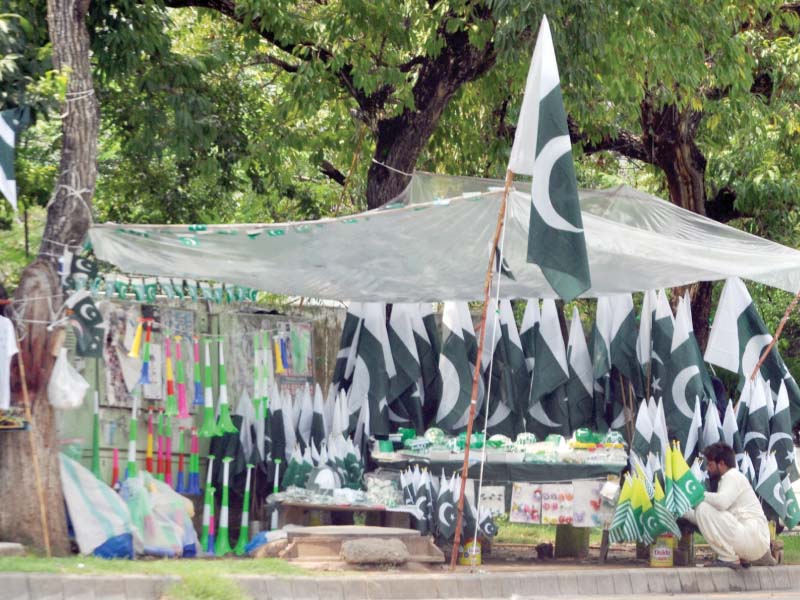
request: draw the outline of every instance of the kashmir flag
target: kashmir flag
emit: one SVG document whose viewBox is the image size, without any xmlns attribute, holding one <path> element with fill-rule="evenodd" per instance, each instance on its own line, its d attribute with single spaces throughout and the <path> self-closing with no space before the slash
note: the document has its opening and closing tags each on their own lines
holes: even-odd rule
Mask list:
<svg viewBox="0 0 800 600">
<path fill-rule="evenodd" d="M 778 467 L 781 479 L 788 477 L 790 481 L 797 479 L 798 474 L 792 436 L 788 392 L 784 383 L 782 382 L 777 398 L 774 413 L 770 420 L 770 437 L 768 445 L 768 452 L 775 452 Z"/>
<path fill-rule="evenodd" d="M 389 407 L 391 412 L 398 416 L 395 420 L 420 432 L 424 431 L 424 420 L 420 392 L 422 388 L 422 373 L 413 321 L 419 321 L 418 327 L 422 325 L 418 304 L 405 304 L 397 303 L 392 305 L 392 311 L 389 322 L 388 333 L 389 342 L 397 374 L 390 380 L 390 390 Z"/>
<path fill-rule="evenodd" d="M 609 296 L 612 312 L 612 319 L 610 345 L 610 364 L 626 377 L 633 387 L 636 397 L 644 397 L 644 388 L 642 382 L 642 373 L 637 351 L 638 330 L 636 323 L 633 301 L 630 294 Z"/>
<path fill-rule="evenodd" d="M 545 16 L 541 24 L 527 80 L 526 87 L 508 167 L 509 172 L 533 176 L 527 257 L 528 261 L 539 265 L 548 282 L 558 295 L 568 302 L 591 287 L 589 267 L 567 121 L 560 86 L 556 58 L 548 22 Z"/>
<path fill-rule="evenodd" d="M 17 207 L 17 193 L 14 164 L 14 150 L 18 134 L 30 121 L 30 109 L 26 107 L 18 107 L 0 112 L 0 192 L 8 201 L 16 213 Z"/>
<path fill-rule="evenodd" d="M 658 534 L 658 521 L 651 501 L 650 501 L 644 480 L 636 474 L 633 478 L 631 497 L 631 507 L 635 518 L 638 524 L 639 534 L 639 540 L 645 544 L 650 544 Z"/>
<path fill-rule="evenodd" d="M 705 489 L 693 474 L 682 454 L 679 445 L 672 447 L 671 472 L 667 473 L 671 481 L 672 495 L 672 505 L 671 510 L 676 517 L 683 516 L 688 510 L 697 506 L 703 499 L 705 495 Z"/>
<path fill-rule="evenodd" d="M 777 517 L 782 519 L 787 515 L 786 506 L 786 499 L 784 495 L 780 474 L 776 458 L 774 453 L 769 453 L 762 462 L 759 472 L 758 481 L 754 487 L 757 494 L 764 505 L 768 506 Z"/>
<path fill-rule="evenodd" d="M 363 318 L 363 304 L 359 302 L 351 302 L 346 313 L 341 338 L 333 375 L 332 382 L 338 389 L 348 390 L 351 382 L 356 360 L 356 351 Z"/>
<path fill-rule="evenodd" d="M 668 532 L 673 533 L 678 539 L 681 535 L 680 528 L 677 523 L 675 516 L 671 513 L 667 507 L 665 494 L 659 481 L 658 478 L 654 478 L 653 485 L 654 490 L 653 503 L 656 517 L 659 523 L 660 533 Z"/>
<path fill-rule="evenodd" d="M 368 436 L 384 436 L 389 434 L 389 413 L 388 400 L 390 392 L 390 381 L 396 374 L 386 327 L 384 303 L 365 303 L 363 307 L 363 322 L 359 333 L 355 364 L 350 388 L 351 400 L 351 415 L 357 404 L 362 409 L 367 406 L 369 418 L 364 424 L 364 433 Z"/>
<path fill-rule="evenodd" d="M 744 283 L 739 278 L 732 278 L 727 280 L 721 294 L 706 348 L 705 361 L 739 374 L 741 387 L 745 380 L 751 376 L 765 348 L 773 340 L 757 310 Z M 785 365 L 775 345 L 760 368 L 761 377 L 770 382 L 773 397 L 777 395 L 783 380 L 785 382 L 789 400 L 792 424 L 800 420 L 800 389 Z"/>
<path fill-rule="evenodd" d="M 535 342 L 536 352 L 534 370 L 532 377 L 526 423 L 526 429 L 534 433 L 541 439 L 552 433 L 569 436 L 569 418 L 566 399 L 566 384 L 569 378 L 565 347 L 555 301 L 547 298 L 542 304 L 542 319 Z"/>
<path fill-rule="evenodd" d="M 569 379 L 566 385 L 570 431 L 583 427 L 594 428 L 596 418 L 593 394 L 593 369 L 590 356 L 579 313 L 577 307 L 573 307 L 573 311 L 567 347 L 567 359 L 569 371 Z"/>
<path fill-rule="evenodd" d="M 632 477 L 629 475 L 624 480 L 617 503 L 613 519 L 609 529 L 609 538 L 612 543 L 617 543 L 638 540 L 640 536 L 639 531 L 639 525 L 635 517 L 631 503 L 633 491 Z"/>
<path fill-rule="evenodd" d="M 751 387 L 747 407 L 747 416 L 743 431 L 744 435 L 743 442 L 744 449 L 749 456 L 756 473 L 760 473 L 762 468 L 762 462 L 767 458 L 770 433 L 768 412 L 764 390 L 760 376 L 757 374 L 756 381 L 746 383 Z"/>
<path fill-rule="evenodd" d="M 539 300 L 531 298 L 527 300 L 520 330 L 520 340 L 528 372 L 533 373 L 535 358 L 535 346 L 537 333 L 541 322 L 541 316 L 539 304 Z"/>
<path fill-rule="evenodd" d="M 464 338 L 458 302 L 445 302 L 442 319 L 443 333 L 443 343 L 439 361 L 439 369 L 441 384 L 440 398 L 435 420 L 436 425 L 448 433 L 457 433 L 459 423 L 469 411 L 473 372 L 470 364 L 467 344 Z"/>
</svg>

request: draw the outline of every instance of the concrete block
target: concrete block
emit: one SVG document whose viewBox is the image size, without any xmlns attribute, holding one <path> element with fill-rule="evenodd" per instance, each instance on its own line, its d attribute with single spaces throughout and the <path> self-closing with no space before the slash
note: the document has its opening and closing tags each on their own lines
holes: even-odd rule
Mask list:
<svg viewBox="0 0 800 600">
<path fill-rule="evenodd" d="M 690 593 L 694 594 L 699 592 L 699 587 L 696 579 L 694 569 L 679 568 L 681 569 L 676 569 L 680 585 L 680 592 L 685 594 Z"/>
<path fill-rule="evenodd" d="M 316 581 L 318 582 L 319 598 L 326 600 L 344 600 L 345 597 L 341 579 L 337 577 L 332 577 L 328 578 L 320 578 Z"/>
<path fill-rule="evenodd" d="M 477 597 L 480 593 L 480 586 L 478 576 L 473 574 L 464 573 L 457 576 L 457 588 L 459 593 L 458 598 L 472 598 Z"/>
<path fill-rule="evenodd" d="M 28 573 L 3 573 L 0 582 L 4 593 L 8 600 L 33 600 L 29 592 L 28 581 Z"/>
<path fill-rule="evenodd" d="M 124 581 L 124 587 L 127 600 L 151 600 L 156 597 L 156 583 L 158 579 L 150 576 L 142 575 L 126 575 L 120 578 Z"/>
<path fill-rule="evenodd" d="M 680 574 L 674 572 L 670 573 L 662 572 L 662 580 L 663 580 L 666 593 L 678 594 L 681 593 L 682 587 L 680 576 Z M 672 571 L 681 571 L 685 569 L 675 569 Z M 692 571 L 688 569 L 690 573 Z"/>
<path fill-rule="evenodd" d="M 75 575 L 63 575 L 62 580 L 63 600 L 94 600 L 95 596 L 94 584 L 90 577 Z"/>
<path fill-rule="evenodd" d="M 759 567 L 751 569 L 757 573 L 760 583 L 760 589 L 763 591 L 771 591 L 776 589 L 774 576 L 772 567 Z"/>
<path fill-rule="evenodd" d="M 597 592 L 600 595 L 612 595 L 616 593 L 614 581 L 614 574 L 598 572 L 593 574 L 596 582 Z"/>
<path fill-rule="evenodd" d="M 614 593 L 617 595 L 630 595 L 635 593 L 632 584 L 630 574 L 627 570 L 618 573 L 614 576 L 609 576 L 609 577 L 613 584 L 614 588 Z"/>
<path fill-rule="evenodd" d="M 511 598 L 511 596 L 520 594 L 519 590 L 523 588 L 522 584 L 523 580 L 510 574 L 504 574 L 501 579 L 502 591 L 501 597 L 506 598 Z"/>
<path fill-rule="evenodd" d="M 565 572 L 557 573 L 559 589 L 562 595 L 578 594 L 578 582 L 579 578 L 573 573 L 566 571 Z"/>
<path fill-rule="evenodd" d="M 721 593 L 725 593 L 732 590 L 731 577 L 731 570 L 724 568 L 711 568 L 706 570 L 710 573 L 716 592 Z"/>
<path fill-rule="evenodd" d="M 245 595 L 255 599 L 262 598 L 266 595 L 265 579 L 261 576 L 255 575 L 238 575 L 232 578 Z"/>
<path fill-rule="evenodd" d="M 23 545 L 18 543 L 8 542 L 0 542 L 0 556 L 21 556 L 25 554 L 25 549 Z"/>
<path fill-rule="evenodd" d="M 725 569 L 728 574 L 730 585 L 730 591 L 746 591 L 747 587 L 744 572 L 740 571 L 732 571 L 728 569 Z"/>
<path fill-rule="evenodd" d="M 315 578 L 305 577 L 300 577 L 291 579 L 292 596 L 298 600 L 318 600 L 319 594 L 317 582 Z"/>
<path fill-rule="evenodd" d="M 642 597 L 647 594 L 653 591 L 649 585 L 649 579 L 646 572 L 641 569 L 628 569 L 627 571 L 632 590 L 632 594 Z"/>
<path fill-rule="evenodd" d="M 435 591 L 439 598 L 460 598 L 460 592 L 458 584 L 458 576 L 449 574 L 447 575 L 439 576 L 434 579 L 435 585 L 431 591 Z"/>
<path fill-rule="evenodd" d="M 362 578 L 348 578 L 342 580 L 342 585 L 344 597 L 349 599 L 360 598 L 368 598 L 366 579 Z"/>
<path fill-rule="evenodd" d="M 278 578 L 274 577 L 267 578 L 262 578 L 265 596 L 264 597 L 270 600 L 281 600 L 293 598 L 293 592 L 291 583 L 291 579 Z"/>
<path fill-rule="evenodd" d="M 502 582 L 502 576 L 495 573 L 480 574 L 480 590 L 483 598 L 499 598 L 504 597 Z"/>
<path fill-rule="evenodd" d="M 791 579 L 788 572 L 785 567 L 779 567 L 772 568 L 772 572 L 775 584 L 775 589 L 778 590 L 790 589 L 792 586 Z"/>
<path fill-rule="evenodd" d="M 126 595 L 124 582 L 120 577 L 108 576 L 99 576 L 93 577 L 95 598 L 101 598 L 104 600 L 126 600 Z"/>
<path fill-rule="evenodd" d="M 714 593 L 716 589 L 712 574 L 709 570 L 703 569 L 695 569 L 694 575 L 699 593 Z"/>
<path fill-rule="evenodd" d="M 654 572 L 651 570 L 643 573 L 645 575 L 647 588 L 650 593 L 660 593 L 662 594 L 666 592 L 666 586 L 664 574 L 660 571 Z M 677 582 L 677 577 L 672 573 L 670 573 L 670 577 L 674 577 Z M 636 589 L 633 593 L 637 593 Z"/>
<path fill-rule="evenodd" d="M 790 587 L 794 589 L 800 589 L 800 569 L 792 566 L 786 566 L 788 567 L 783 567 L 787 572 L 789 579 L 791 583 Z"/>
<path fill-rule="evenodd" d="M 37 600 L 62 600 L 63 596 L 63 589 L 60 575 L 40 574 L 29 574 L 28 579 L 28 586 L 31 597 Z"/>
<path fill-rule="evenodd" d="M 516 593 L 523 595 L 534 593 L 541 596 L 556 596 L 562 593 L 561 586 L 561 578 L 559 574 L 552 573 L 548 573 L 532 578 L 526 578 L 526 582 L 522 591 Z"/>
<path fill-rule="evenodd" d="M 406 563 L 410 556 L 405 544 L 400 539 L 380 539 L 361 538 L 344 541 L 341 545 L 341 558 L 351 564 L 384 564 L 397 565 Z"/>
<path fill-rule="evenodd" d="M 577 593 L 583 596 L 598 595 L 598 591 L 596 578 L 593 573 L 589 572 L 585 573 L 581 573 L 580 577 L 576 577 L 577 583 Z"/>
</svg>

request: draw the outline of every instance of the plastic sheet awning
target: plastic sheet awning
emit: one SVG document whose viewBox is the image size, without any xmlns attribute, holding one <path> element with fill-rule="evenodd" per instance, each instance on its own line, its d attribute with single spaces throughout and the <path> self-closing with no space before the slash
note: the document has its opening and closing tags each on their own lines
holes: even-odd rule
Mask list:
<svg viewBox="0 0 800 600">
<path fill-rule="evenodd" d="M 382 208 L 340 218 L 278 224 L 218 225 L 94 225 L 89 232 L 96 256 L 131 274 L 220 281 L 281 294 L 344 300 L 400 302 L 455 300 L 481 300 L 502 193 L 502 181 L 417 174 L 403 193 Z M 602 190 L 580 190 L 580 198 L 592 283 L 584 298 L 682 285 L 737 276 L 791 292 L 800 290 L 800 251 L 754 236 L 683 209 L 661 199 L 625 186 Z M 517 182 L 509 196 L 503 253 L 511 276 L 501 276 L 501 298 L 556 297 L 537 266 L 526 261 L 531 186 Z"/>
</svg>

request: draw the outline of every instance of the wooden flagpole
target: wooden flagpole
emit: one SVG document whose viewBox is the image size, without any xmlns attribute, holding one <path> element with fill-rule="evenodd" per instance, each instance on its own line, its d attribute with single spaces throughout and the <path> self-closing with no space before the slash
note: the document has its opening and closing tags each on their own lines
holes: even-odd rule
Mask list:
<svg viewBox="0 0 800 600">
<path fill-rule="evenodd" d="M 783 329 L 791 313 L 800 299 L 800 289 L 790 303 L 787 308 L 777 328 L 773 339 L 763 352 L 750 377 L 751 380 L 754 380 L 762 365 L 782 334 Z"/>
<path fill-rule="evenodd" d="M 481 359 L 485 340 L 485 327 L 490 297 L 491 286 L 494 270 L 495 256 L 504 221 L 507 203 L 507 199 L 513 179 L 513 171 L 507 170 L 505 184 L 490 256 L 484 287 L 484 300 L 479 331 L 477 357 L 473 378 L 468 421 L 465 440 L 464 457 L 462 468 L 460 494 L 457 507 L 457 514 L 450 568 L 454 570 L 456 565 L 461 537 L 465 492 L 468 475 L 470 446 L 477 401 L 478 383 L 480 376 Z"/>
</svg>

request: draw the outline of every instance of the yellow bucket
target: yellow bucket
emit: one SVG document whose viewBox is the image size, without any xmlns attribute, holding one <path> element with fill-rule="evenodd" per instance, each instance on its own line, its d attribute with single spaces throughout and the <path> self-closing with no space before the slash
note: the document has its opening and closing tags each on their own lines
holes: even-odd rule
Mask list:
<svg viewBox="0 0 800 600">
<path fill-rule="evenodd" d="M 470 539 L 464 541 L 462 546 L 459 549 L 459 553 L 458 564 L 466 566 L 481 566 L 481 545 L 479 541 Z"/>
<path fill-rule="evenodd" d="M 676 542 L 673 534 L 666 533 L 658 536 L 654 542 L 650 546 L 650 567 L 663 568 L 670 568 L 674 566 L 674 554 Z"/>
</svg>

